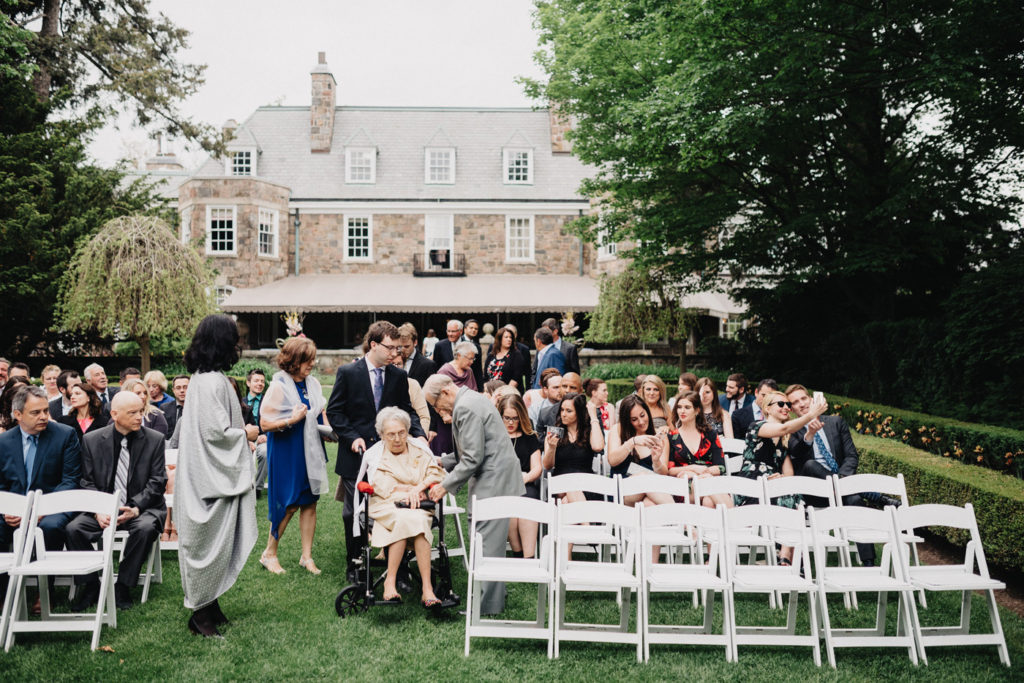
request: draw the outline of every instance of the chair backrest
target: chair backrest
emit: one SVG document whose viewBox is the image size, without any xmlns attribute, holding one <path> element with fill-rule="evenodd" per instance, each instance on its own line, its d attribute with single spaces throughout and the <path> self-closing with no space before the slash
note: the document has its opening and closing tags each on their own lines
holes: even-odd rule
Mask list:
<svg viewBox="0 0 1024 683">
<path fill-rule="evenodd" d="M 884 534 L 883 551 L 878 566 L 886 574 L 892 574 L 899 580 L 907 581 L 907 558 L 903 557 L 902 552 L 894 553 L 894 549 L 899 549 L 902 544 L 899 539 L 892 507 L 881 510 L 860 506 L 839 506 L 821 509 L 811 508 L 808 512 L 809 523 L 815 550 L 814 556 L 816 577 L 824 577 L 831 570 L 838 569 L 828 567 L 828 555 L 824 545 L 825 538 L 832 532 L 846 539 L 846 531 L 851 529 L 872 531 Z M 867 567 L 842 567 L 843 572 L 857 571 L 876 572 L 880 569 Z"/>
<path fill-rule="evenodd" d="M 671 526 L 686 526 L 694 529 L 694 537 L 697 542 L 697 551 L 702 554 L 705 540 L 709 545 L 707 570 L 711 574 L 715 574 L 722 558 L 720 554 L 724 549 L 723 539 L 724 525 L 724 506 L 720 505 L 716 509 L 690 504 L 678 503 L 652 506 L 640 506 L 640 525 L 644 532 Z M 653 554 L 642 552 L 644 565 L 650 567 L 653 562 Z"/>
<path fill-rule="evenodd" d="M 515 518 L 524 519 L 547 525 L 551 525 L 555 523 L 556 509 L 553 504 L 519 496 L 502 496 L 480 499 L 474 495 L 472 499 L 472 515 L 474 520 L 483 521 L 496 519 Z"/>
<path fill-rule="evenodd" d="M 165 466 L 168 467 L 172 466 L 176 466 L 178 458 L 178 449 L 166 448 L 164 452 Z"/>
<path fill-rule="evenodd" d="M 558 545 L 577 542 L 577 535 L 573 533 L 581 528 L 590 529 L 594 525 L 604 525 L 616 530 L 625 542 L 625 553 L 615 553 L 616 557 L 624 566 L 634 562 L 636 550 L 635 546 L 639 538 L 639 516 L 638 507 L 628 507 L 617 503 L 601 501 L 582 501 L 574 503 L 559 503 L 557 507 L 557 529 L 555 533 Z M 568 554 L 559 551 L 559 563 L 568 558 Z M 584 533 L 580 541 L 585 543 L 589 541 Z"/>
<path fill-rule="evenodd" d="M 835 507 L 835 493 L 833 482 L 828 479 L 821 479 L 813 477 L 799 476 L 785 476 L 772 479 L 763 477 L 765 501 L 770 501 L 781 496 L 792 495 L 804 495 L 817 497 L 825 499 L 828 507 Z"/>
<path fill-rule="evenodd" d="M 111 522 L 102 532 L 102 548 L 112 547 L 116 526 L 114 522 L 117 516 L 119 499 L 115 494 L 83 489 L 73 489 L 45 494 L 38 489 L 33 499 L 32 510 L 30 516 L 30 524 L 24 550 L 24 558 L 31 557 L 34 550 L 37 560 L 44 560 L 47 552 L 43 541 L 42 530 L 38 528 L 38 519 L 49 515 L 70 512 L 81 512 L 111 516 Z"/>
<path fill-rule="evenodd" d="M 922 527 L 937 526 L 967 530 L 971 537 L 965 552 L 964 568 L 973 573 L 976 560 L 981 575 L 987 578 L 989 573 L 972 503 L 967 503 L 963 508 L 944 504 L 924 504 L 913 506 L 901 506 L 895 510 L 897 525 L 901 530 L 910 531 Z"/>
<path fill-rule="evenodd" d="M 739 495 L 755 499 L 759 503 L 764 502 L 764 489 L 760 479 L 751 479 L 744 477 L 713 476 L 694 480 L 694 499 L 698 504 L 707 495 L 726 494 Z"/>
<path fill-rule="evenodd" d="M 733 475 L 739 472 L 742 466 L 743 460 L 743 455 L 734 455 L 726 458 L 726 474 Z"/>
<path fill-rule="evenodd" d="M 27 523 L 28 514 L 30 510 L 31 498 L 35 492 L 31 492 L 27 495 L 17 494 L 5 491 L 0 491 L 0 515 L 6 515 L 22 517 L 23 523 Z"/>
<path fill-rule="evenodd" d="M 554 495 L 563 494 L 570 491 L 582 491 L 610 497 L 614 502 L 618 502 L 618 476 L 612 477 L 605 477 L 590 473 L 572 473 L 555 476 L 548 475 L 547 495 L 549 502 Z"/>
<path fill-rule="evenodd" d="M 662 493 L 682 498 L 684 503 L 689 503 L 689 479 L 656 474 L 651 475 L 635 475 L 620 480 L 619 485 L 620 499 L 624 499 L 628 496 L 649 493 Z"/>
<path fill-rule="evenodd" d="M 870 473 L 853 475 L 841 478 L 837 475 L 833 475 L 834 486 L 836 491 L 837 502 L 841 505 L 844 496 L 869 492 L 876 492 L 882 494 L 899 497 L 904 507 L 909 506 L 905 483 L 902 473 L 892 476 Z"/>
<path fill-rule="evenodd" d="M 810 567 L 809 560 L 807 530 L 804 511 L 802 506 L 796 509 L 766 504 L 751 504 L 725 509 L 726 539 L 731 532 L 744 532 L 752 528 L 760 528 L 766 531 L 771 538 L 776 530 L 784 530 L 792 533 L 796 540 L 796 551 L 803 563 Z M 728 562 L 726 566 L 730 577 L 736 568 L 737 553 L 726 552 Z M 801 563 L 795 555 L 789 569 L 792 574 L 798 575 Z M 751 565 L 751 569 L 761 565 Z"/>
<path fill-rule="evenodd" d="M 745 440 L 738 438 L 730 438 L 720 437 L 719 441 L 722 447 L 724 454 L 728 455 L 742 455 L 745 449 Z"/>
</svg>

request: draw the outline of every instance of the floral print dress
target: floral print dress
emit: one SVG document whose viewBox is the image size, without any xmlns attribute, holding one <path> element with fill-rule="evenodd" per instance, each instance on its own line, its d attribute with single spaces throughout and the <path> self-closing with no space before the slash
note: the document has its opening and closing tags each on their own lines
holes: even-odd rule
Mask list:
<svg viewBox="0 0 1024 683">
<path fill-rule="evenodd" d="M 763 475 L 770 475 L 782 472 L 782 466 L 788 454 L 785 444 L 785 438 L 780 438 L 779 444 L 775 444 L 771 438 L 761 437 L 758 434 L 760 427 L 765 424 L 766 420 L 757 420 L 750 425 L 745 437 L 745 447 L 742 465 L 737 475 L 753 479 L 757 479 Z M 773 500 L 774 504 L 794 509 L 800 504 L 802 498 L 798 495 L 786 495 Z M 750 504 L 756 501 L 745 496 L 734 496 L 736 505 Z"/>
</svg>

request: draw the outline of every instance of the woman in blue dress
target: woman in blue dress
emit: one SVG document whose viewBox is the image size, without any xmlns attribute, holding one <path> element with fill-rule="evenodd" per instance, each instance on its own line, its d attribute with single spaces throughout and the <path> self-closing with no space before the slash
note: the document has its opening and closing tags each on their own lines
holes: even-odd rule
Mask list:
<svg viewBox="0 0 1024 683">
<path fill-rule="evenodd" d="M 324 429 L 319 427 L 325 403 L 320 384 L 311 374 L 316 361 L 316 346 L 309 338 L 293 336 L 285 342 L 275 360 L 281 370 L 274 375 L 261 405 L 260 424 L 267 436 L 268 488 L 268 515 L 270 526 L 267 545 L 259 562 L 272 573 L 280 574 L 284 572 L 277 555 L 279 541 L 294 513 L 299 510 L 301 550 L 299 565 L 314 575 L 321 574 L 311 556 L 316 523 L 316 505 L 320 495 L 327 491 L 326 455 L 321 436 Z"/>
</svg>

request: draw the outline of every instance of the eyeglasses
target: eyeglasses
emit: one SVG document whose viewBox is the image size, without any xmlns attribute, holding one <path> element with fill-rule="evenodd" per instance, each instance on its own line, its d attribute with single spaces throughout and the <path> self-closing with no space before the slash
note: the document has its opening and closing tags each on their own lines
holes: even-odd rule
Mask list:
<svg viewBox="0 0 1024 683">
<path fill-rule="evenodd" d="M 791 408 L 793 404 L 787 401 L 775 401 L 768 404 L 771 405 L 776 405 L 782 407 Z"/>
<path fill-rule="evenodd" d="M 519 422 L 519 417 L 517 416 L 502 416 L 503 421 L 506 423 L 514 423 Z"/>
<path fill-rule="evenodd" d="M 378 346 L 382 347 L 388 351 L 388 352 L 393 354 L 397 352 L 400 347 L 397 345 L 390 345 L 378 342 L 377 341 Z"/>
</svg>

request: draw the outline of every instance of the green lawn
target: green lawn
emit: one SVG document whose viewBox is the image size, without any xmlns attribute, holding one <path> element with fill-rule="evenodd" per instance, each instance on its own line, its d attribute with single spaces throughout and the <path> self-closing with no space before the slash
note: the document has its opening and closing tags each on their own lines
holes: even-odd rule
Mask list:
<svg viewBox="0 0 1024 683">
<path fill-rule="evenodd" d="M 288 574 L 274 577 L 257 563 L 268 529 L 265 497 L 256 506 L 262 535 L 237 583 L 220 601 L 231 622 L 222 641 L 205 640 L 188 633 L 175 553 L 164 552 L 164 584 L 154 586 L 148 603 L 118 615 L 118 629 L 104 629 L 100 643 L 114 652 L 89 652 L 87 634 L 21 634 L 11 653 L 0 653 L 0 681 L 48 680 L 223 680 L 374 679 L 503 680 L 557 678 L 563 679 L 738 680 L 1011 680 L 1020 673 L 1000 666 L 994 648 L 931 649 L 929 667 L 914 668 L 903 650 L 841 650 L 838 654 L 838 673 L 814 667 L 809 649 L 741 648 L 738 664 L 725 663 L 723 649 L 654 646 L 650 663 L 637 664 L 632 646 L 564 643 L 559 661 L 548 661 L 542 641 L 474 640 L 471 658 L 463 658 L 463 619 L 454 613 L 449 617 L 431 617 L 413 600 L 399 607 L 378 607 L 354 618 L 339 619 L 334 610 L 335 595 L 345 585 L 340 503 L 322 499 L 314 556 L 324 574 L 314 578 L 299 567 L 298 525 L 291 526 L 282 541 L 280 555 Z M 570 619 L 603 616 L 615 621 L 615 604 L 610 598 L 574 596 L 569 601 Z M 651 604 L 654 622 L 681 616 L 697 619 L 687 596 L 658 596 Z M 765 598 L 739 598 L 740 623 L 768 623 L 783 616 L 768 609 Z M 1015 666 L 1024 664 L 1024 626 L 1021 619 L 1003 610 L 1003 621 Z M 524 585 L 510 588 L 508 615 L 526 619 L 534 609 L 536 590 Z M 955 615 L 959 602 L 935 595 L 921 618 L 927 624 Z M 839 625 L 865 625 L 873 619 L 873 598 L 864 594 L 860 614 L 843 615 Z M 975 597 L 974 622 L 981 629 L 988 625 L 982 598 Z M 456 557 L 456 590 L 464 594 L 465 574 Z M 801 607 L 801 625 L 806 628 L 806 604 Z M 892 602 L 890 624 L 896 613 Z"/>
</svg>

